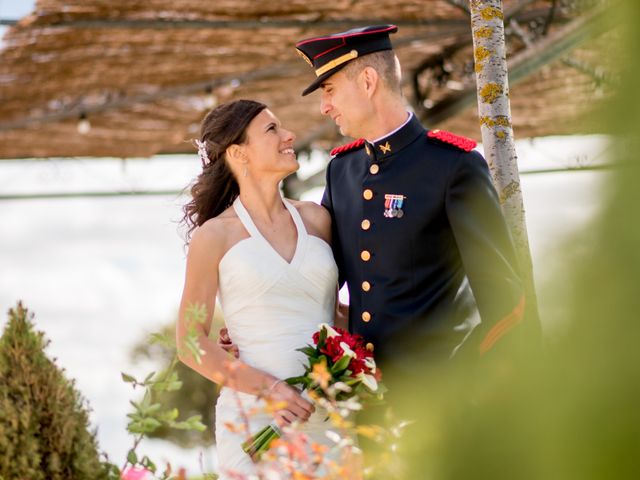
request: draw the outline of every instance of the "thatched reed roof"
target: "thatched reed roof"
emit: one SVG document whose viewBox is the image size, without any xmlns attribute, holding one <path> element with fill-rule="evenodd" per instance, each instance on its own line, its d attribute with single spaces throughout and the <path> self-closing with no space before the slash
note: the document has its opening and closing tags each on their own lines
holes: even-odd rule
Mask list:
<svg viewBox="0 0 640 480">
<path fill-rule="evenodd" d="M 300 93 L 313 77 L 312 70 L 294 53 L 295 40 L 368 24 L 395 23 L 401 28 L 392 39 L 403 67 L 407 100 L 426 122 L 478 139 L 480 134 L 475 107 L 473 64 L 469 19 L 461 0 L 295 0 L 284 2 L 247 0 L 207 1 L 185 0 L 37 0 L 34 13 L 10 28 L 4 38 L 4 47 L 0 54 L 0 158 L 67 156 L 149 156 L 157 153 L 194 151 L 188 140 L 196 136 L 199 123 L 212 97 L 219 102 L 235 98 L 252 98 L 266 102 L 288 127 L 297 132 L 299 147 L 320 146 L 325 148 L 341 141 L 334 126 L 319 114 L 317 94 L 301 98 Z M 594 128 L 576 120 L 607 94 L 606 79 L 599 71 L 605 62 L 597 41 L 589 40 L 581 23 L 596 1 L 505 0 L 510 61 L 522 66 L 511 91 L 514 127 L 518 137 L 584 132 Z M 85 113 L 92 127 L 87 134 L 78 134 L 78 118 Z M 568 38 L 559 53 L 547 53 Z"/>
</svg>

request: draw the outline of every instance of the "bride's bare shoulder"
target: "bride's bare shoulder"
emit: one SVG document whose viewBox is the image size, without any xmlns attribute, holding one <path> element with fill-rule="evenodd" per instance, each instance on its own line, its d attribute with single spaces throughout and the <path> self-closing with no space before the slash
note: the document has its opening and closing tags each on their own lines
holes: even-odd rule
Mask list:
<svg viewBox="0 0 640 480">
<path fill-rule="evenodd" d="M 309 234 L 317 236 L 330 243 L 331 237 L 331 218 L 329 212 L 322 206 L 310 201 L 299 201 L 289 200 L 292 204 L 299 212 L 302 218 L 306 228 Z"/>
<path fill-rule="evenodd" d="M 230 248 L 230 246 L 246 236 L 246 232 L 241 222 L 233 208 L 229 207 L 217 216 L 206 221 L 202 225 L 195 229 L 191 237 L 190 248 L 199 247 L 206 249 L 210 249 L 214 252 L 218 253 L 220 257 Z"/>
</svg>

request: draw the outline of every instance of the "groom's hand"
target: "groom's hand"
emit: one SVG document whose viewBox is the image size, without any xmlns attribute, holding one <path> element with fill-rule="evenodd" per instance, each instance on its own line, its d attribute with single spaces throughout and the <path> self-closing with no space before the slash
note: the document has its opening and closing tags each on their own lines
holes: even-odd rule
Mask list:
<svg viewBox="0 0 640 480">
<path fill-rule="evenodd" d="M 218 342 L 218 346 L 227 352 L 231 354 L 236 358 L 239 358 L 239 350 L 237 346 L 233 344 L 230 337 L 228 333 L 228 329 L 226 327 L 222 327 L 219 332 Z"/>
</svg>

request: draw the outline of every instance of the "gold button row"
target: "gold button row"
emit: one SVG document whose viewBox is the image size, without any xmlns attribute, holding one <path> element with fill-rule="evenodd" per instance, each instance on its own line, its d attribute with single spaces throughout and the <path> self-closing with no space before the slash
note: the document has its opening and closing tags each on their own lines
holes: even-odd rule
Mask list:
<svg viewBox="0 0 640 480">
<path fill-rule="evenodd" d="M 372 317 L 370 313 L 366 311 L 365 310 L 362 314 L 362 319 L 364 322 L 368 322 L 370 321 Z"/>
<path fill-rule="evenodd" d="M 370 173 L 374 175 L 378 173 L 380 168 L 378 164 L 372 164 L 369 169 Z"/>
<path fill-rule="evenodd" d="M 367 219 L 366 219 L 361 222 L 361 226 L 362 230 L 369 230 L 369 229 L 371 226 L 371 222 Z"/>
<path fill-rule="evenodd" d="M 363 250 L 360 255 L 362 260 L 366 262 L 370 260 L 371 256 L 371 253 L 367 250 Z"/>
<path fill-rule="evenodd" d="M 371 285 L 370 282 L 366 281 L 363 281 L 361 285 L 363 291 L 367 292 L 371 289 Z"/>
<path fill-rule="evenodd" d="M 365 189 L 363 192 L 363 196 L 365 200 L 371 200 L 373 197 L 373 191 L 370 189 Z"/>
</svg>

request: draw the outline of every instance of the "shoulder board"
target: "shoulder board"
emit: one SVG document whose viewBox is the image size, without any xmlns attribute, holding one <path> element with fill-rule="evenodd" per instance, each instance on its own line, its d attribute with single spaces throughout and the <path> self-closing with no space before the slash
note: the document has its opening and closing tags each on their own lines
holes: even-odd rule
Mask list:
<svg viewBox="0 0 640 480">
<path fill-rule="evenodd" d="M 344 153 L 361 147 L 365 142 L 366 141 L 362 138 L 351 143 L 340 146 L 333 149 L 330 153 L 331 156 L 334 156 L 340 153 Z"/>
<path fill-rule="evenodd" d="M 458 148 L 463 151 L 470 152 L 477 146 L 477 142 L 471 139 L 465 137 L 459 136 L 447 131 L 437 129 L 428 131 L 427 135 L 430 139 L 434 139 L 439 141 L 439 142 L 454 146 Z"/>
</svg>

